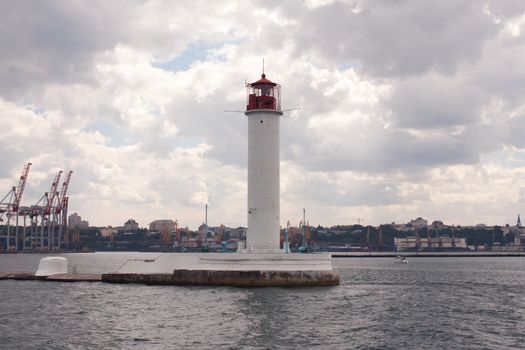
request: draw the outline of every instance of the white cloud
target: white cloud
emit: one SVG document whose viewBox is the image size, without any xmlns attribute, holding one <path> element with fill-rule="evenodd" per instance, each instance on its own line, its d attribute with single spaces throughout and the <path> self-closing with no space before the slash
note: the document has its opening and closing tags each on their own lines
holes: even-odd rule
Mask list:
<svg viewBox="0 0 525 350">
<path fill-rule="evenodd" d="M 34 162 L 24 203 L 33 203 L 46 191 L 56 170 L 74 169 L 71 187 L 71 208 L 95 224 L 121 224 L 131 216 L 144 225 L 156 218 L 172 217 L 193 228 L 203 221 L 203 204 L 210 202 L 210 223 L 246 224 L 246 117 L 223 110 L 243 110 L 245 102 L 244 79 L 257 80 L 262 57 L 266 58 L 267 76 L 283 85 L 283 107 L 301 107 L 282 120 L 282 224 L 300 214 L 302 207 L 307 207 L 311 224 L 353 223 L 355 217 L 365 217 L 370 224 L 406 220 L 418 216 L 460 223 L 503 223 L 513 219 L 523 202 L 525 162 L 525 142 L 521 130 L 525 122 L 524 81 L 525 44 L 521 41 L 525 8 L 521 3 L 465 1 L 442 2 L 318 1 L 275 3 L 242 2 L 214 3 L 199 1 L 184 4 L 167 1 L 65 3 L 52 1 L 42 5 L 21 1 L 0 7 L 0 19 L 7 29 L 0 34 L 0 121 L 4 130 L 0 142 L 0 185 L 7 191 L 15 182 L 24 162 Z"/>
</svg>

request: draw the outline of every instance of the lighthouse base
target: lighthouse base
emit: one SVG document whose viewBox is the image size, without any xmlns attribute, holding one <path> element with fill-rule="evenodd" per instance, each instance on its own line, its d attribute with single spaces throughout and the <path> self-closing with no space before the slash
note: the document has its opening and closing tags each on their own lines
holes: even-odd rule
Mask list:
<svg viewBox="0 0 525 350">
<path fill-rule="evenodd" d="M 339 285 L 340 280 L 337 272 L 333 270 L 330 253 L 309 254 L 286 254 L 282 253 L 262 254 L 214 253 L 164 253 L 153 259 L 136 259 L 130 260 L 120 268 L 118 272 L 101 276 L 104 282 L 185 285 L 215 285 L 246 287 L 267 286 L 320 286 Z"/>
</svg>

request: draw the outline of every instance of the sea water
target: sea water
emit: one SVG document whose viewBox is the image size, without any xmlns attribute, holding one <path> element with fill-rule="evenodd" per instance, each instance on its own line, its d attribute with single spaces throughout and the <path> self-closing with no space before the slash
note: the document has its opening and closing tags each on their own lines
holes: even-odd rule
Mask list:
<svg viewBox="0 0 525 350">
<path fill-rule="evenodd" d="M 96 283 L 68 283 L 25 281 L 0 281 L 0 349 L 292 349 L 510 349 L 525 348 L 525 258 L 409 258 L 409 264 L 394 264 L 392 258 L 354 258 L 334 259 L 334 266 L 341 274 L 341 285 L 336 287 L 282 288 L 253 288 L 123 285 Z M 155 257 L 155 253 L 127 253 L 110 253 L 64 254 L 72 265 L 76 265 L 81 273 L 98 273 L 116 271 L 128 258 Z M 0 255 L 0 271 L 36 271 L 41 254 Z"/>
</svg>

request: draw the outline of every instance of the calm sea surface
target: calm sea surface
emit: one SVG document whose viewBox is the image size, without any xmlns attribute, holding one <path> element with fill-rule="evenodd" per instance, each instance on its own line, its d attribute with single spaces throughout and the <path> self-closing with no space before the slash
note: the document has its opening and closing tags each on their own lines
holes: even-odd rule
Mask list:
<svg viewBox="0 0 525 350">
<path fill-rule="evenodd" d="M 334 263 L 342 278 L 342 286 L 311 288 L 251 288 L 118 285 L 95 283 L 64 283 L 24 281 L 0 281 L 0 349 L 274 349 L 278 348 L 295 349 L 303 348 L 316 349 L 510 349 L 525 348 L 525 258 L 411 258 L 408 264 L 394 264 L 392 258 L 360 258 L 356 259 L 335 259 Z M 71 264 L 77 265 L 80 271 L 97 273 L 117 270 L 128 258 L 157 255 L 137 253 L 93 253 L 89 254 L 66 254 Z M 35 271 L 41 255 L 0 255 L 0 271 Z"/>
</svg>

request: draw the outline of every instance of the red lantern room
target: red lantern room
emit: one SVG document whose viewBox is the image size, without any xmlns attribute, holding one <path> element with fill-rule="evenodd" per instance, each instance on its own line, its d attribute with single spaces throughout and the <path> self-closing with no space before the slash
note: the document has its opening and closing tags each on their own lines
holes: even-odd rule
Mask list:
<svg viewBox="0 0 525 350">
<path fill-rule="evenodd" d="M 261 109 L 281 111 L 280 90 L 281 86 L 267 79 L 263 72 L 261 79 L 253 83 L 246 85 L 247 89 L 247 111 Z"/>
</svg>

